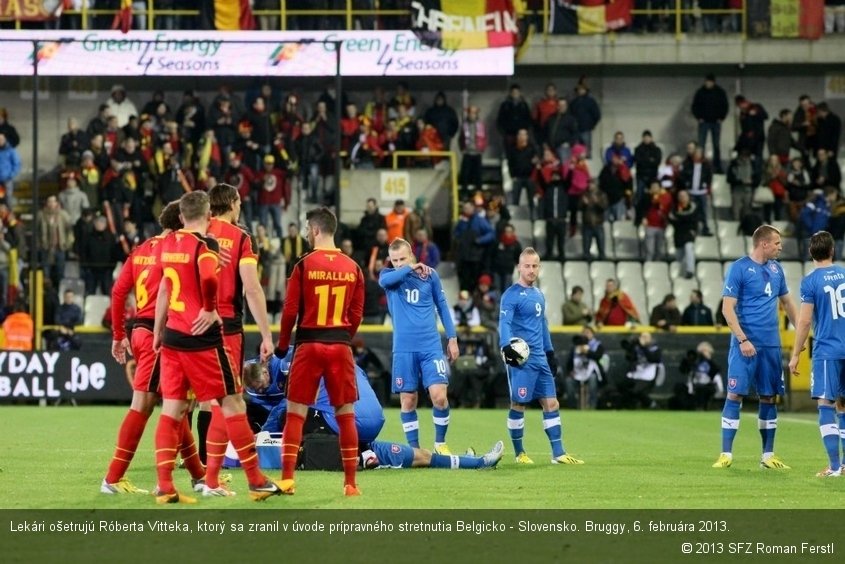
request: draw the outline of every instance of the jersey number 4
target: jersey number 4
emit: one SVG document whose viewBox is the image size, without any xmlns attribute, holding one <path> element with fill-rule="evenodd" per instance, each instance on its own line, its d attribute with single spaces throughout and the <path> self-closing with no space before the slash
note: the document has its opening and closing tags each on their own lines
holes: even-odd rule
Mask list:
<svg viewBox="0 0 845 564">
<path fill-rule="evenodd" d="M 773 292 L 772 291 L 771 282 L 767 282 L 765 287 L 764 289 L 764 293 L 769 297 L 771 297 Z"/>
</svg>

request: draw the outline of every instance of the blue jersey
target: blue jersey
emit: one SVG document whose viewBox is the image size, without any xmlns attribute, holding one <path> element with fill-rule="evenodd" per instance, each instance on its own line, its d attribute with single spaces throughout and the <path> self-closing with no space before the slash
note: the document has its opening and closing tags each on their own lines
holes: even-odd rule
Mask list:
<svg viewBox="0 0 845 564">
<path fill-rule="evenodd" d="M 748 256 L 733 262 L 728 273 L 723 291 L 723 297 L 731 297 L 737 300 L 735 311 L 741 327 L 746 336 L 755 347 L 780 347 L 778 310 L 778 298 L 788 293 L 783 269 L 778 262 L 771 260 L 762 265 L 755 262 Z M 738 343 L 734 335 L 731 344 L 733 346 Z"/>
<path fill-rule="evenodd" d="M 500 307 L 499 325 L 500 347 L 507 345 L 512 337 L 519 337 L 526 341 L 530 349 L 530 356 L 537 356 L 545 358 L 545 351 L 553 351 L 547 320 L 545 314 L 546 304 L 543 292 L 534 286 L 526 287 L 517 283 L 509 287 L 502 296 Z"/>
<path fill-rule="evenodd" d="M 408 265 L 398 269 L 386 268 L 381 271 L 378 282 L 386 291 L 388 306 L 393 325 L 393 352 L 443 352 L 442 341 L 437 325 L 436 310 L 449 338 L 456 338 L 456 332 L 438 274 L 434 270 L 427 278 L 422 278 Z"/>
<path fill-rule="evenodd" d="M 813 352 L 813 358 L 820 360 L 830 360 L 845 359 L 845 267 L 833 265 L 821 268 L 817 268 L 803 279 L 800 288 L 800 295 L 801 303 L 813 304 L 813 325 L 814 329 Z"/>
<path fill-rule="evenodd" d="M 375 454 L 378 460 L 378 464 L 374 468 L 411 468 L 413 464 L 414 453 L 413 448 L 408 445 L 397 443 L 392 443 L 381 441 L 374 441 L 369 447 Z"/>
</svg>

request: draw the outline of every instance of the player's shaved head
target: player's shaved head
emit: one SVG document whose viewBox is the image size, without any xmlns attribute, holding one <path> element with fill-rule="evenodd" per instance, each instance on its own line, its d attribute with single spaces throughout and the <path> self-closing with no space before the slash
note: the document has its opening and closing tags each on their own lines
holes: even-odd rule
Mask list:
<svg viewBox="0 0 845 564">
<path fill-rule="evenodd" d="M 521 253 L 519 257 L 520 262 L 521 261 L 525 258 L 532 258 L 535 256 L 539 256 L 539 255 L 535 249 L 531 247 L 526 247 Z"/>
<path fill-rule="evenodd" d="M 778 229 L 770 225 L 760 225 L 754 232 L 752 236 L 753 247 L 758 247 L 762 242 L 769 241 L 776 235 L 781 235 Z"/>
<path fill-rule="evenodd" d="M 416 263 L 416 257 L 413 255 L 411 246 L 409 242 L 401 238 L 397 238 L 388 246 L 388 256 L 393 267 L 398 269 L 406 265 L 410 265 Z"/>
<path fill-rule="evenodd" d="M 208 194 L 202 191 L 195 191 L 183 195 L 179 202 L 179 209 L 184 223 L 201 219 L 209 213 L 210 207 Z"/>
<path fill-rule="evenodd" d="M 180 205 L 179 201 L 173 201 L 163 208 L 159 216 L 159 223 L 162 228 L 173 231 L 180 230 L 183 226 L 180 216 Z"/>
<path fill-rule="evenodd" d="M 811 258 L 815 261 L 824 261 L 833 258 L 835 245 L 833 237 L 828 231 L 820 231 L 811 236 L 809 243 L 809 251 Z"/>
<path fill-rule="evenodd" d="M 410 252 L 411 248 L 411 244 L 403 238 L 396 238 L 391 242 L 389 246 L 389 250 L 399 250 L 403 248 L 407 248 Z"/>
<path fill-rule="evenodd" d="M 229 212 L 233 209 L 235 202 L 240 199 L 237 189 L 233 186 L 225 183 L 218 183 L 209 190 L 208 194 L 212 216 L 216 217 Z"/>
</svg>

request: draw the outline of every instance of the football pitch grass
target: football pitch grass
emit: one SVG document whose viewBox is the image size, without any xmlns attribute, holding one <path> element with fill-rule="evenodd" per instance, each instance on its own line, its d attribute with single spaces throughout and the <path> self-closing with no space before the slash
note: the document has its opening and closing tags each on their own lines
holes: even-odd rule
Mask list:
<svg viewBox="0 0 845 564">
<path fill-rule="evenodd" d="M 720 412 L 620 411 L 562 411 L 566 450 L 586 460 L 583 466 L 552 465 L 539 409 L 526 411 L 525 447 L 536 463 L 532 466 L 516 466 L 506 427 L 506 410 L 456 410 L 452 411 L 447 443 L 455 454 L 471 446 L 481 455 L 498 440 L 504 440 L 507 452 L 496 470 L 388 469 L 360 472 L 358 482 L 364 496 L 346 499 L 342 495 L 342 474 L 334 472 L 297 472 L 297 495 L 270 499 L 263 503 L 251 503 L 242 471 L 234 468 L 232 487 L 239 495 L 229 498 L 199 498 L 199 504 L 178 508 L 221 509 L 457 509 L 705 509 L 728 508 L 771 509 L 830 508 L 830 497 L 845 489 L 845 479 L 818 479 L 814 475 L 827 464 L 814 413 L 780 413 L 775 452 L 793 469 L 785 471 L 759 469 L 760 442 L 755 410 L 744 410 L 734 450 L 734 465 L 727 469 L 711 469 L 720 449 Z M 126 407 L 46 407 L 11 406 L 2 408 L 4 429 L 0 442 L 0 509 L 149 509 L 156 506 L 151 497 L 138 495 L 106 495 L 98 493 Z M 150 421 L 128 475 L 135 485 L 151 490 L 155 485 L 153 442 L 158 409 Z M 398 410 L 386 410 L 386 423 L 380 439 L 404 442 Z M 430 410 L 419 410 L 422 445 L 431 447 L 433 432 Z M 175 470 L 176 487 L 187 494 L 191 480 L 185 470 Z M 278 477 L 278 470 L 265 470 L 270 477 Z"/>
</svg>

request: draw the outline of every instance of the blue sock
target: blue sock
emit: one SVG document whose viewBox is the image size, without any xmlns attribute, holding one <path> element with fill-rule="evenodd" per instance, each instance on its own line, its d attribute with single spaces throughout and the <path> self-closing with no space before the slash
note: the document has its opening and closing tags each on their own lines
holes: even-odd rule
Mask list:
<svg viewBox="0 0 845 564">
<path fill-rule="evenodd" d="M 845 456 L 845 412 L 838 412 L 837 415 L 839 431 L 840 440 L 841 448 L 842 455 Z"/>
<path fill-rule="evenodd" d="M 443 455 L 432 453 L 430 468 L 440 468 L 455 469 L 459 468 L 464 469 L 473 469 L 482 467 L 483 460 L 481 457 L 467 456 Z"/>
<path fill-rule="evenodd" d="M 549 439 L 552 449 L 552 456 L 556 458 L 565 454 L 562 441 L 562 429 L 559 411 L 549 412 L 543 411 L 543 427 Z"/>
<path fill-rule="evenodd" d="M 400 417 L 408 444 L 413 447 L 419 448 L 419 424 L 416 410 L 409 412 L 400 411 Z"/>
<path fill-rule="evenodd" d="M 829 458 L 831 470 L 836 471 L 840 466 L 840 460 L 839 429 L 836 421 L 835 406 L 818 405 L 819 418 L 818 420 L 823 444 L 827 452 Z"/>
<path fill-rule="evenodd" d="M 433 408 L 432 417 L 435 429 L 435 444 L 444 443 L 449 423 L 449 414 L 450 412 L 448 404 L 444 409 Z"/>
<path fill-rule="evenodd" d="M 524 412 L 511 409 L 509 411 L 507 424 L 509 432 L 514 448 L 515 454 L 518 455 L 524 451 L 523 443 L 524 427 Z"/>
<path fill-rule="evenodd" d="M 758 424 L 762 441 L 764 455 L 768 453 L 773 453 L 774 445 L 774 441 L 777 424 L 777 408 L 775 404 L 771 403 L 766 403 L 760 402 L 759 407 Z"/>
<path fill-rule="evenodd" d="M 722 452 L 731 454 L 733 442 L 739 427 L 740 417 L 741 401 L 726 399 L 722 413 Z"/>
</svg>

